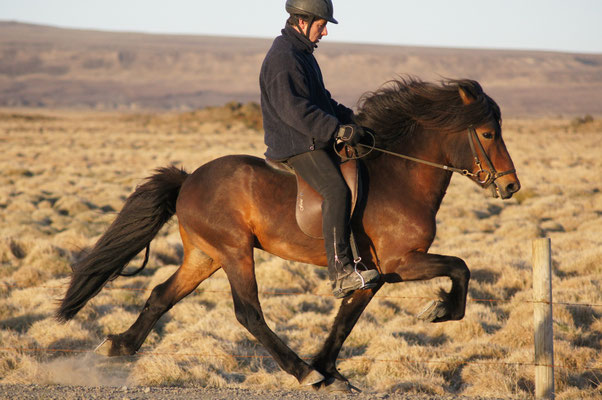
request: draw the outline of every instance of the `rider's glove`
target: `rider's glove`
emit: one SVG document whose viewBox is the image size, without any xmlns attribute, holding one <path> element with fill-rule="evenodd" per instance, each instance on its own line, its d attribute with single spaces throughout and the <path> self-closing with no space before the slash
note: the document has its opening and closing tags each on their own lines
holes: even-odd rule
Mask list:
<svg viewBox="0 0 602 400">
<path fill-rule="evenodd" d="M 353 124 L 348 124 L 346 125 L 340 125 L 337 133 L 336 138 L 344 142 L 349 145 L 353 146 L 359 143 L 361 139 L 365 134 L 364 129 L 360 126 Z"/>
</svg>

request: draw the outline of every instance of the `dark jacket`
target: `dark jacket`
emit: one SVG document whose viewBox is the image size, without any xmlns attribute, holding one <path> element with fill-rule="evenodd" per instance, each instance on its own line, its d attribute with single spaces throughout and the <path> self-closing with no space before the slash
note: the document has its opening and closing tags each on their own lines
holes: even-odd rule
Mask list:
<svg viewBox="0 0 602 400">
<path fill-rule="evenodd" d="M 348 123 L 352 121 L 353 111 L 333 100 L 324 85 L 321 71 L 313 54 L 315 45 L 289 25 L 287 24 L 281 35 L 275 39 L 263 62 L 260 75 L 261 102 L 265 140 L 267 146 L 266 157 L 277 160 L 283 160 L 302 153 L 331 146 L 336 131 L 341 123 Z"/>
</svg>

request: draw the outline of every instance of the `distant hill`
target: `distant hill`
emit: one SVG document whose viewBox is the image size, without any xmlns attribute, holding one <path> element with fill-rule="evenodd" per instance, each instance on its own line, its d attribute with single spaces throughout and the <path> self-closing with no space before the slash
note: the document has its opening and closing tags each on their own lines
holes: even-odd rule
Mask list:
<svg viewBox="0 0 602 400">
<path fill-rule="evenodd" d="M 262 60 L 273 40 L 194 36 L 107 32 L 67 29 L 12 22 L 0 21 L 0 106 L 114 109 L 188 109 L 221 104 L 230 101 L 259 101 L 258 75 Z M 402 74 L 410 74 L 426 80 L 438 80 L 442 77 L 476 79 L 501 106 L 505 116 L 583 115 L 587 114 L 602 115 L 602 54 L 573 54 L 549 52 L 457 49 L 334 43 L 327 40 L 319 45 L 316 55 L 321 65 L 327 86 L 336 99 L 353 107 L 359 96 Z"/>
</svg>

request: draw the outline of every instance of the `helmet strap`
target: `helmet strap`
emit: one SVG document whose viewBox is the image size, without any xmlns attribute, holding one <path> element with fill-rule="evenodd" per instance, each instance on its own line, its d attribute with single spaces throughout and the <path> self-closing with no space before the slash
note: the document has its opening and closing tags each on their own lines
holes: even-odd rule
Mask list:
<svg viewBox="0 0 602 400">
<path fill-rule="evenodd" d="M 307 39 L 311 42 L 310 35 L 310 31 L 315 21 L 315 17 L 313 15 L 309 17 L 307 24 L 307 29 L 305 35 Z"/>
<path fill-rule="evenodd" d="M 299 23 L 299 18 L 295 19 L 295 27 L 297 27 L 300 32 L 311 42 L 310 35 L 310 30 L 316 19 L 316 17 L 312 15 L 308 16 L 307 24 L 307 28 L 305 33 L 303 33 L 303 29 L 301 27 Z"/>
</svg>

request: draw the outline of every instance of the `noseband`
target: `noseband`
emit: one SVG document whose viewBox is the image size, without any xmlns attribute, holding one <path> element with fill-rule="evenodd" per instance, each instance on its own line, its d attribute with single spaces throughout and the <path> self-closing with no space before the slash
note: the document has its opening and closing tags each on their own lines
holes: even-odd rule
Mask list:
<svg viewBox="0 0 602 400">
<path fill-rule="evenodd" d="M 356 145 L 368 149 L 368 152 L 361 157 L 364 157 L 374 150 L 391 155 L 444 170 L 454 172 L 470 178 L 477 183 L 484 189 L 488 188 L 499 178 L 505 175 L 516 173 L 515 169 L 508 170 L 503 172 L 497 172 L 485 150 L 473 126 L 468 127 L 468 138 L 475 163 L 479 170 L 475 173 L 465 169 L 456 168 L 451 166 L 436 163 L 393 152 L 373 146 L 359 144 Z M 483 155 L 487 170 L 484 169 L 475 147 L 475 141 Z M 497 183 L 492 190 L 495 198 L 496 196 Z M 365 131 L 371 135 L 373 139 L 373 143 L 375 143 L 375 138 L 369 131 Z"/>
<path fill-rule="evenodd" d="M 468 127 L 468 136 L 475 163 L 480 170 L 475 173 L 468 172 L 466 175 L 472 178 L 484 188 L 488 188 L 493 183 L 500 177 L 506 175 L 517 172 L 515 169 L 508 170 L 503 172 L 497 172 L 483 146 L 473 126 Z M 483 168 L 474 144 L 475 140 L 484 157 L 488 170 L 484 170 Z M 480 178 L 484 175 L 484 179 Z"/>
</svg>

